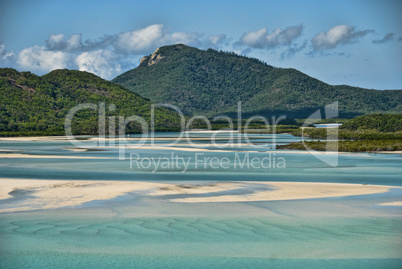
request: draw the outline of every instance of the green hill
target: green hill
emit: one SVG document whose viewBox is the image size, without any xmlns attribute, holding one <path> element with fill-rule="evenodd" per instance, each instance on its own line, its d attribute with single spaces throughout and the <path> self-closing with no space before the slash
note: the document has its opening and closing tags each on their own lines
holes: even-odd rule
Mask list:
<svg viewBox="0 0 402 269">
<path fill-rule="evenodd" d="M 0 72 L 0 134 L 5 135 L 64 135 L 64 120 L 71 108 L 83 103 L 92 103 L 98 105 L 100 101 L 106 104 L 106 121 L 109 116 L 126 116 L 139 115 L 149 121 L 151 110 L 151 102 L 128 90 L 119 85 L 117 85 L 86 72 L 66 70 L 55 70 L 43 76 L 37 76 L 28 72 L 21 72 L 8 68 L 2 68 Z M 87 134 L 96 134 L 98 130 L 98 110 L 86 109 L 78 112 L 74 118 L 72 126 L 74 133 Z M 161 129 L 178 128 L 178 118 L 176 114 L 166 109 L 158 109 L 156 113 L 156 127 Z M 133 123 L 129 123 L 127 128 L 128 132 L 138 132 L 140 125 Z M 108 109 L 110 104 L 114 104 L 117 108 L 113 112 Z M 110 125 L 106 122 L 106 130 Z M 116 126 L 118 126 L 118 121 L 116 117 Z"/>
<path fill-rule="evenodd" d="M 287 149 L 306 150 L 305 144 L 312 149 L 321 151 L 332 150 L 355 152 L 369 152 L 392 151 L 402 151 L 402 114 L 371 114 L 369 115 L 360 116 L 346 121 L 339 128 L 305 128 L 303 131 L 303 136 L 318 139 L 325 139 L 336 134 L 339 140 L 336 148 L 328 148 L 327 142 L 319 141 L 311 141 L 297 142 L 284 145 L 278 145 L 276 149 Z M 292 131 L 293 136 L 302 136 L 302 129 L 297 129 Z"/>
<path fill-rule="evenodd" d="M 157 103 L 168 103 L 178 106 L 186 115 L 194 115 L 198 114 L 210 116 L 225 114 L 236 118 L 236 110 L 238 101 L 242 101 L 244 116 L 259 115 L 267 116 L 284 114 L 288 117 L 299 118 L 307 117 L 313 112 L 335 101 L 339 101 L 340 117 L 352 117 L 363 114 L 384 112 L 391 113 L 402 113 L 402 90 L 371 90 L 348 86 L 332 86 L 311 77 L 295 69 L 286 69 L 273 67 L 256 59 L 239 56 L 233 53 L 221 52 L 212 49 L 202 50 L 180 44 L 158 48 L 152 55 L 143 57 L 139 66 L 117 77 L 113 81 Z"/>
</svg>

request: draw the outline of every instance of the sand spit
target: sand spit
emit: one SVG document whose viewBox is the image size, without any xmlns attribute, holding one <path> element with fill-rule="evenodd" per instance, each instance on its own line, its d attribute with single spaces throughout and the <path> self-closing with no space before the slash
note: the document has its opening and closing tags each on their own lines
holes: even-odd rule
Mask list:
<svg viewBox="0 0 402 269">
<path fill-rule="evenodd" d="M 396 201 L 394 202 L 390 202 L 378 204 L 378 205 L 383 206 L 402 206 L 402 201 Z"/>
<path fill-rule="evenodd" d="M 78 206 L 90 201 L 109 200 L 124 195 L 145 196 L 163 199 L 167 202 L 190 203 L 221 202 L 274 201 L 319 198 L 336 197 L 382 193 L 387 192 L 391 187 L 387 186 L 354 184 L 324 183 L 290 182 L 191 182 L 191 184 L 120 181 L 85 181 L 51 180 L 7 179 L 0 179 L 0 212 L 9 212 L 42 209 L 49 209 Z M 183 198 L 174 198 L 169 195 L 182 195 Z"/>
<path fill-rule="evenodd" d="M 9 153 L 1 154 L 0 152 L 0 158 L 35 158 L 54 159 L 117 159 L 117 156 L 116 158 L 100 157 L 80 156 L 73 156 L 53 155 L 43 155 L 27 154 Z"/>
</svg>

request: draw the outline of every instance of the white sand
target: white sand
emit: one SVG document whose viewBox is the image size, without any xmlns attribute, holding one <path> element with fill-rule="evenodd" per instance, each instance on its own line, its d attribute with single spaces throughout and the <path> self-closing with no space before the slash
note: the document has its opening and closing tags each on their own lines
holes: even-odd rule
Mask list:
<svg viewBox="0 0 402 269">
<path fill-rule="evenodd" d="M 130 149 L 138 149 L 157 150 L 165 150 L 182 151 L 186 151 L 195 152 L 199 151 L 206 152 L 235 152 L 237 151 L 230 150 L 214 149 L 210 149 L 191 147 L 181 147 L 161 146 L 143 146 L 137 147 L 133 146 L 133 147 L 128 146 L 127 148 Z M 258 152 L 256 151 L 243 151 L 246 152 Z"/>
<path fill-rule="evenodd" d="M 387 192 L 391 188 L 387 186 L 352 184 L 284 182 L 223 182 L 182 184 L 124 181 L 77 181 L 10 179 L 0 179 L 0 200 L 3 200 L 0 206 L 0 212 L 8 212 L 77 206 L 95 200 L 109 200 L 129 193 L 133 195 L 153 197 L 176 194 L 184 194 L 191 195 L 187 198 L 165 200 L 169 202 L 200 203 L 209 202 L 233 202 L 256 201 L 272 201 L 316 198 L 337 197 L 355 195 L 371 194 Z M 241 188 L 255 187 L 257 185 L 273 188 L 266 190 L 257 190 L 251 194 L 239 195 L 225 195 L 206 197 L 191 197 L 192 194 L 204 194 L 235 190 Z M 14 195 L 19 199 L 6 203 L 5 199 L 10 198 Z"/>
<path fill-rule="evenodd" d="M 117 156 L 116 158 L 102 157 L 81 156 L 73 156 L 53 155 L 41 155 L 27 154 L 9 153 L 11 154 L 5 153 L 7 154 L 0 154 L 0 158 L 39 158 L 58 159 L 117 159 Z"/>
<path fill-rule="evenodd" d="M 158 141 L 166 141 L 164 140 L 170 141 L 174 141 L 178 140 L 178 142 L 184 142 L 188 141 L 186 137 L 184 135 L 183 137 L 179 139 L 178 137 L 155 137 L 153 138 L 149 137 L 148 136 L 147 141 L 153 141 L 151 140 Z M 190 137 L 189 140 L 200 141 L 209 141 L 212 139 L 209 137 Z M 141 137 L 126 137 L 125 139 L 128 141 L 132 140 L 133 141 L 138 141 L 142 139 Z M 228 140 L 228 138 L 221 137 L 217 137 L 213 139 L 216 140 Z M 120 139 L 118 138 L 114 139 L 117 141 Z"/>
<path fill-rule="evenodd" d="M 396 201 L 394 202 L 390 202 L 378 204 L 378 205 L 383 206 L 402 206 L 402 201 Z"/>
<path fill-rule="evenodd" d="M 298 182 L 257 182 L 260 184 L 265 184 L 274 188 L 273 190 L 259 191 L 246 195 L 227 195 L 208 197 L 200 197 L 177 199 L 171 200 L 175 202 L 185 202 L 189 203 L 200 202 L 234 202 L 257 201 L 268 201 L 291 200 L 304 199 L 319 198 L 338 197 L 356 195 L 363 195 L 368 194 L 383 193 L 388 191 L 390 187 L 386 186 L 374 185 L 348 184 L 332 183 L 320 183 Z M 247 185 L 247 182 L 242 183 Z"/>
<path fill-rule="evenodd" d="M 35 137 L 0 137 L 0 141 L 48 141 L 63 140 L 67 140 L 67 137 L 65 136 L 39 136 Z M 88 137 L 86 136 L 77 136 L 77 138 L 80 137 Z"/>
<path fill-rule="evenodd" d="M 191 130 L 183 132 L 184 133 L 239 133 L 239 131 L 237 130 L 205 130 L 199 129 L 201 130 Z"/>
<path fill-rule="evenodd" d="M 0 200 L 12 197 L 12 191 L 22 193 L 33 197 L 17 202 L 13 202 L 0 208 L 0 212 L 9 212 L 30 210 L 39 209 L 48 209 L 81 205 L 86 202 L 97 200 L 106 200 L 121 196 L 129 192 L 147 190 L 152 191 L 154 188 L 163 187 L 167 184 L 140 182 L 118 181 L 74 181 L 52 180 L 36 180 L 14 179 L 0 179 Z"/>
<path fill-rule="evenodd" d="M 185 144 L 188 147 L 180 146 L 184 144 L 178 144 L 174 146 L 170 146 L 167 144 L 145 145 L 127 144 L 125 149 L 135 149 L 158 150 L 165 150 L 178 151 L 201 152 L 199 151 L 206 152 L 228 152 L 235 153 L 233 152 L 246 153 L 265 153 L 288 154 L 311 154 L 310 152 L 303 150 L 272 150 L 261 148 L 256 148 L 256 150 L 238 150 L 230 149 L 230 150 L 223 148 L 224 149 L 216 148 L 208 148 L 210 149 L 203 148 L 208 144 L 202 144 L 202 147 L 200 148 L 188 146 Z M 342 155 L 351 154 L 360 154 L 358 153 L 336 152 L 330 151 L 332 152 L 319 152 L 320 154 L 325 155 L 344 154 Z M 100 147 L 100 149 L 115 148 L 120 148 L 117 146 L 112 147 Z M 246 146 L 244 142 L 242 146 Z M 197 146 L 199 144 L 193 143 Z"/>
</svg>

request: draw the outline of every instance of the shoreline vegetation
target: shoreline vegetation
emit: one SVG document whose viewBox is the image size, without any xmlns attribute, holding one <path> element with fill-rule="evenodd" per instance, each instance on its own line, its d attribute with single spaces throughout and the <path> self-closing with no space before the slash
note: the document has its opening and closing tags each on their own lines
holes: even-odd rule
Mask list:
<svg viewBox="0 0 402 269">
<path fill-rule="evenodd" d="M 338 143 L 328 143 L 325 141 L 302 141 L 285 145 L 279 145 L 275 148 L 280 149 L 305 150 L 307 145 L 311 149 L 321 151 L 330 151 L 332 150 L 342 152 L 371 152 L 394 151 L 402 151 L 402 114 L 372 114 L 370 115 L 360 116 L 344 122 L 339 128 L 323 128 L 307 127 L 293 130 L 291 134 L 295 136 L 300 136 L 307 137 L 311 139 L 327 139 L 336 138 Z"/>
<path fill-rule="evenodd" d="M 306 146 L 310 149 L 321 151 L 356 152 L 398 152 L 402 151 L 402 114 L 372 114 L 370 115 L 360 116 L 350 120 L 336 119 L 337 122 L 341 120 L 342 124 L 339 128 L 317 128 L 310 125 L 306 127 L 300 127 L 295 120 L 287 122 L 290 125 L 279 125 L 266 127 L 263 122 L 256 121 L 249 124 L 247 129 L 240 127 L 240 133 L 255 134 L 290 134 L 294 136 L 307 138 L 311 141 L 305 141 L 295 142 L 284 145 L 277 145 L 275 149 L 294 150 L 307 150 Z M 29 133 L 19 132 L 0 132 L 0 138 L 28 138 L 43 137 L 41 138 L 62 137 L 66 134 L 62 132 L 38 132 Z M 230 131 L 227 123 L 217 122 L 213 124 L 210 132 L 223 131 Z M 206 131 L 207 126 L 198 121 L 194 121 L 191 129 L 185 132 L 199 132 Z M 172 128 L 170 129 L 157 129 L 156 132 L 180 132 L 180 128 Z M 89 139 L 84 135 L 78 135 L 77 139 Z M 337 143 L 327 143 L 328 140 L 337 140 Z M 141 132 L 131 132 L 127 134 L 138 134 Z M 246 126 L 245 121 L 242 121 L 242 126 Z M 234 127 L 234 129 L 238 128 L 236 123 Z M 328 119 L 324 122 L 328 123 Z"/>
<path fill-rule="evenodd" d="M 306 150 L 306 145 L 311 149 L 318 151 L 327 151 L 350 152 L 392 152 L 402 152 L 402 144 L 401 140 L 372 140 L 374 141 L 367 140 L 364 141 L 338 141 L 337 147 L 331 147 L 331 145 L 321 141 L 308 141 L 291 143 L 286 145 L 277 145 L 276 149 L 297 150 Z"/>
</svg>

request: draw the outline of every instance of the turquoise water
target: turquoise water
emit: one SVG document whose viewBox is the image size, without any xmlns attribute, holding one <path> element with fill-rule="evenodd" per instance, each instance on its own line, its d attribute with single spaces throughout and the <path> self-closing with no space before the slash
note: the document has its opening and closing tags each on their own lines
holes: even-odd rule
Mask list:
<svg viewBox="0 0 402 269">
<path fill-rule="evenodd" d="M 2 236 L 0 268 L 104 268 L 108 267 L 165 268 L 225 268 L 265 268 L 269 266 L 275 268 L 337 268 L 398 268 L 401 264 L 402 241 L 400 235 L 402 231 L 402 221 L 397 210 L 382 211 L 368 206 L 368 199 L 340 199 L 336 200 L 314 199 L 302 201 L 265 202 L 196 205 L 164 204 L 148 198 L 129 205 L 105 203 L 101 206 L 7 214 L 3 214 L 0 223 L 0 232 Z"/>
<path fill-rule="evenodd" d="M 77 207 L 0 214 L 0 268 L 402 268 L 402 207 L 378 206 L 379 203 L 402 201 L 401 189 L 393 188 L 389 193 L 321 199 L 263 202 L 181 204 L 166 202 L 163 197 L 150 197 L 131 194 L 108 201 L 93 201 Z M 191 184 L 203 181 L 283 181 L 351 183 L 402 186 L 402 154 L 340 154 L 338 167 L 331 167 L 311 155 L 276 151 L 276 157 L 283 157 L 286 161 L 286 169 L 242 168 L 234 166 L 234 153 L 243 154 L 251 150 L 250 157 L 265 157 L 269 145 L 258 148 L 247 146 L 229 148 L 226 152 L 212 152 L 198 151 L 208 157 L 229 158 L 229 169 L 219 169 L 196 167 L 193 151 L 173 151 L 182 158 L 192 158 L 185 174 L 179 169 L 161 169 L 152 174 L 153 168 L 130 168 L 130 160 L 118 160 L 118 148 L 104 148 L 100 151 L 75 152 L 68 149 L 73 146 L 67 141 L 37 141 L 31 142 L 1 141 L 0 151 L 15 150 L 19 153 L 49 155 L 48 158 L 0 158 L 0 174 L 2 178 L 48 179 L 65 180 L 121 180 L 167 182 Z M 169 157 L 172 151 L 164 150 L 135 149 L 125 152 L 128 159 L 131 153 L 138 153 L 142 158 Z M 272 135 L 253 135 L 255 144 L 271 143 Z M 277 142 L 284 143 L 300 140 L 289 135 L 278 135 Z M 55 159 L 52 155 L 93 157 L 89 159 Z M 211 134 L 191 134 L 201 145 Z M 174 137 L 178 134 L 158 134 L 158 137 Z M 227 134 L 220 134 L 222 144 L 226 142 Z M 188 143 L 183 142 L 175 147 L 188 147 Z M 162 146 L 167 141 L 158 141 Z M 0 200 L 0 207 L 6 202 Z"/>
<path fill-rule="evenodd" d="M 332 268 L 336 269 L 341 268 L 350 269 L 361 268 L 367 269 L 376 268 L 382 268 L 397 269 L 401 268 L 402 259 L 300 259 L 272 259 L 225 257 L 202 258 L 194 257 L 186 257 L 174 258 L 161 256 L 143 257 L 133 257 L 129 255 L 115 255 L 85 254 L 77 253 L 72 259 L 71 254 L 57 253 L 42 255 L 25 253 L 21 256 L 15 257 L 7 257 L 3 265 L 8 266 L 7 258 L 19 261 L 17 262 L 11 262 L 12 268 L 109 268 L 170 268 L 174 269 L 179 268 L 203 268 L 207 269 L 212 268 L 248 268 L 252 269 L 257 268 L 276 268 L 280 269 L 293 268 L 298 268 L 302 269 L 309 268 Z"/>
<path fill-rule="evenodd" d="M 339 154 L 338 167 L 331 167 L 309 154 L 290 153 L 278 150 L 270 158 L 277 160 L 284 158 L 286 162 L 286 169 L 269 168 L 271 169 L 234 166 L 237 155 L 241 162 L 248 153 L 249 159 L 266 157 L 269 146 L 262 146 L 258 143 L 272 143 L 272 135 L 253 135 L 253 142 L 261 148 L 254 148 L 246 145 L 241 147 L 225 148 L 226 152 L 198 152 L 201 159 L 206 158 L 218 157 L 219 159 L 226 158 L 230 160 L 229 169 L 215 169 L 201 161 L 196 167 L 196 152 L 186 151 L 181 151 L 138 149 L 125 149 L 126 160 L 119 160 L 118 148 L 105 148 L 101 151 L 75 152 L 68 149 L 74 146 L 67 141 L 38 142 L 0 142 L 0 149 L 7 151 L 6 149 L 21 150 L 15 153 L 24 153 L 38 155 L 48 155 L 50 159 L 36 159 L 28 158 L 0 160 L 2 178 L 54 179 L 93 180 L 130 180 L 147 181 L 206 180 L 205 176 L 214 180 L 225 181 L 239 180 L 246 181 L 292 181 L 378 184 L 402 186 L 401 168 L 402 154 L 381 154 L 369 153 Z M 188 169 L 182 174 L 183 168 L 160 168 L 152 173 L 155 168 L 152 164 L 149 168 L 138 168 L 134 165 L 130 168 L 130 153 L 138 154 L 142 158 L 162 157 L 170 159 L 172 154 L 186 159 L 191 158 Z M 300 140 L 300 138 L 289 135 L 278 135 L 276 141 L 286 143 Z M 52 155 L 93 157 L 93 159 L 54 159 Z M 162 137 L 174 137 L 178 134 L 158 134 Z M 174 147 L 189 147 L 187 143 L 180 143 Z M 201 138 L 210 137 L 209 133 L 196 136 Z M 167 143 L 163 139 L 157 143 Z M 222 134 L 221 138 L 228 137 Z M 91 143 L 86 141 L 80 141 L 84 143 Z M 198 134 L 190 134 L 194 137 Z M 95 159 L 99 157 L 107 159 Z M 221 141 L 227 143 L 226 139 Z"/>
<path fill-rule="evenodd" d="M 233 208 L 216 209 L 219 205 L 206 206 L 202 209 L 183 206 L 174 208 L 162 207 L 164 212 L 152 212 L 159 217 L 142 216 L 145 209 L 136 207 L 118 208 L 61 210 L 45 212 L 10 214 L 2 216 L 0 231 L 2 236 L 0 268 L 130 268 L 262 268 L 327 268 L 400 268 L 402 243 L 400 238 L 402 223 L 400 218 L 390 216 L 361 216 L 361 212 L 351 217 L 318 214 L 312 215 L 305 212 L 297 213 L 287 210 L 292 203 L 274 205 L 266 203 L 255 203 L 251 205 L 236 205 L 239 216 L 233 216 Z M 306 204 L 294 203 L 293 207 L 314 209 L 311 202 Z M 326 204 L 329 208 L 337 206 Z M 255 206 L 260 207 L 252 213 Z M 351 214 L 350 210 L 342 214 Z"/>
</svg>

